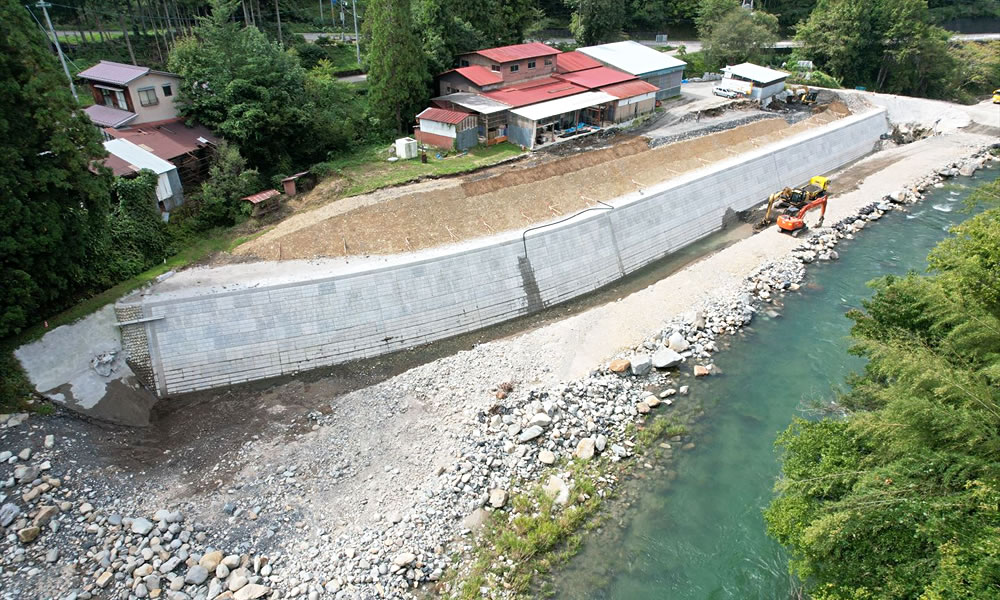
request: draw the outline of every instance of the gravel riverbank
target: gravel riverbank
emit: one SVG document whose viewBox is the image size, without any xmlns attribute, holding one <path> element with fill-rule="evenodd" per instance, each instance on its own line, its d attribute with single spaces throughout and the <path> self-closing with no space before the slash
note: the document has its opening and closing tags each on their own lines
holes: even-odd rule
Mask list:
<svg viewBox="0 0 1000 600">
<path fill-rule="evenodd" d="M 0 598 L 167 598 L 171 600 L 283 598 L 408 598 L 423 584 L 442 580 L 476 544 L 475 532 L 490 511 L 511 511 L 511 498 L 541 483 L 557 504 L 571 506 L 579 493 L 569 463 L 603 455 L 613 462 L 632 460 L 636 426 L 650 415 L 668 413 L 698 395 L 697 378 L 715 376 L 711 358 L 721 343 L 782 294 L 794 291 L 810 262 L 836 259 L 836 242 L 859 232 L 886 212 L 918 200 L 929 186 L 985 164 L 982 136 L 953 133 L 895 147 L 865 159 L 837 179 L 824 227 L 800 240 L 769 230 L 737 243 L 633 295 L 515 337 L 486 343 L 416 368 L 378 384 L 340 397 L 308 415 L 308 423 L 276 437 L 237 430 L 218 454 L 202 439 L 196 453 L 164 449 L 141 464 L 101 471 L 88 462 L 88 441 L 103 435 L 101 427 L 65 428 L 58 419 L 15 416 L 0 421 L 0 523 L 5 535 L 0 545 Z M 500 582 L 487 582 L 483 597 L 507 596 Z M 599 478 L 595 493 L 606 493 L 616 480 Z"/>
</svg>

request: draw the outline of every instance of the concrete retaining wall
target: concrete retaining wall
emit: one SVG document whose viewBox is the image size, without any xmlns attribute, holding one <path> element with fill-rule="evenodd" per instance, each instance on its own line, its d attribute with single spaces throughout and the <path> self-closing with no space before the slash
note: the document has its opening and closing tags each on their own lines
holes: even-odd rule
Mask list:
<svg viewBox="0 0 1000 600">
<path fill-rule="evenodd" d="M 725 212 L 743 210 L 759 204 L 775 189 L 807 181 L 813 175 L 830 172 L 868 153 L 887 126 L 884 111 L 849 117 L 766 147 L 754 153 L 711 166 L 616 201 L 614 209 L 588 211 L 570 220 L 527 232 L 522 242 L 521 231 L 483 240 L 478 246 L 457 248 L 453 253 L 353 274 L 205 296 L 158 301 L 155 292 L 140 301 L 146 322 L 125 326 L 145 328 L 158 394 L 166 395 L 245 382 L 377 355 L 417 345 L 498 323 L 592 291 L 721 228 Z"/>
</svg>

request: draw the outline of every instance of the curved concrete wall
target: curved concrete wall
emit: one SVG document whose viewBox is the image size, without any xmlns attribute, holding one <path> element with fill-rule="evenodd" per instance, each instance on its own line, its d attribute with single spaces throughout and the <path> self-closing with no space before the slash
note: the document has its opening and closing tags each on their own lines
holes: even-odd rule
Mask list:
<svg viewBox="0 0 1000 600">
<path fill-rule="evenodd" d="M 789 182 L 802 183 L 815 174 L 829 172 L 869 153 L 887 126 L 884 110 L 848 117 L 733 160 L 711 166 L 615 201 L 615 209 L 588 211 L 572 219 L 527 232 L 522 241 L 520 232 L 481 241 L 480 246 L 456 248 L 453 253 L 353 274 L 205 296 L 158 300 L 155 292 L 141 300 L 143 321 L 123 328 L 144 327 L 158 393 L 166 395 L 260 379 L 382 354 L 495 324 L 592 291 L 721 228 L 726 211 L 749 209 Z"/>
</svg>

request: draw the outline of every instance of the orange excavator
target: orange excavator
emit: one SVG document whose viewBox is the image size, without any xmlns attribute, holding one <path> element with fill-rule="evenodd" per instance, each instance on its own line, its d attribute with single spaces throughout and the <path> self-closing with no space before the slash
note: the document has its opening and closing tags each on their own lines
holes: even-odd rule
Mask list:
<svg viewBox="0 0 1000 600">
<path fill-rule="evenodd" d="M 805 187 L 792 189 L 787 187 L 780 192 L 771 195 L 768 200 L 768 206 L 764 219 L 757 225 L 756 229 L 761 230 L 772 224 L 772 211 L 776 205 L 784 209 L 784 213 L 777 216 L 779 231 L 796 236 L 807 229 L 804 218 L 809 211 L 817 208 L 821 208 L 821 215 L 817 226 L 822 226 L 827 205 L 829 180 L 825 177 L 815 175 Z"/>
</svg>

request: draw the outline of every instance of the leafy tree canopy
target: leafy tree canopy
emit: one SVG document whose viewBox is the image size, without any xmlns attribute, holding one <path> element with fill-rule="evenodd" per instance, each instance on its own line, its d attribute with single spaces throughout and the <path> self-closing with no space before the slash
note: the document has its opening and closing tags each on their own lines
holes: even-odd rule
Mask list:
<svg viewBox="0 0 1000 600">
<path fill-rule="evenodd" d="M 783 452 L 783 477 L 777 485 L 778 496 L 766 511 L 768 530 L 792 552 L 792 568 L 806 584 L 810 597 L 818 600 L 994 598 L 1000 589 L 1000 299 L 1000 209 L 990 209 L 956 228 L 955 235 L 939 245 L 931 255 L 933 275 L 884 278 L 875 284 L 875 296 L 852 315 L 855 352 L 870 360 L 841 403 L 849 412 L 846 420 L 797 421 L 777 441 Z M 999 181 L 983 192 L 1000 198 Z"/>
<path fill-rule="evenodd" d="M 700 29 L 709 31 L 703 41 L 708 60 L 713 64 L 737 64 L 748 61 L 762 63 L 778 39 L 778 21 L 776 17 L 761 10 L 749 11 L 738 6 L 722 13 L 702 14 Z M 718 8 L 724 8 L 727 2 L 718 2 Z"/>
<path fill-rule="evenodd" d="M 628 5 L 621 1 L 607 0 L 566 0 L 567 5 L 575 9 L 571 17 L 570 29 L 579 44 L 586 46 L 614 41 L 622 37 L 622 30 L 626 22 Z"/>
<path fill-rule="evenodd" d="M 814 61 L 820 69 L 844 80 L 846 85 L 862 85 L 876 91 L 935 97 L 951 94 L 950 78 L 954 62 L 948 51 L 948 32 L 931 24 L 926 0 L 877 0 L 861 3 L 850 0 L 820 0 L 808 20 L 799 28 L 796 39 L 804 44 L 803 54 Z"/>
<path fill-rule="evenodd" d="M 23 6 L 13 0 L 0 1 L 0 164 L 0 191 L 3 195 L 0 230 L 0 338 L 17 332 L 46 311 L 63 307 L 68 297 L 89 287 L 101 277 L 102 264 L 92 257 L 104 244 L 106 219 L 109 208 L 110 174 L 105 170 L 90 171 L 93 164 L 105 155 L 98 132 L 71 97 L 65 76 Z"/>
<path fill-rule="evenodd" d="M 271 171 L 290 170 L 293 165 L 316 157 L 316 145 L 299 143 L 299 138 L 308 132 L 310 121 L 309 105 L 305 97 L 305 72 L 294 53 L 283 49 L 254 27 L 245 27 L 230 20 L 238 3 L 234 0 L 214 0 L 211 15 L 201 20 L 194 37 L 179 41 L 170 52 L 169 68 L 182 77 L 185 83 L 178 92 L 182 113 L 212 128 L 226 138 L 236 143 L 251 163 Z M 324 140 L 318 140 L 320 149 L 325 149 Z"/>
<path fill-rule="evenodd" d="M 423 49 L 426 54 L 431 72 L 439 73 L 454 66 L 456 55 L 484 48 L 521 43 L 528 34 L 544 24 L 544 13 L 532 0 L 484 0 L 477 2 L 465 2 L 457 0 L 416 0 L 413 8 L 416 30 L 420 32 Z"/>
</svg>

